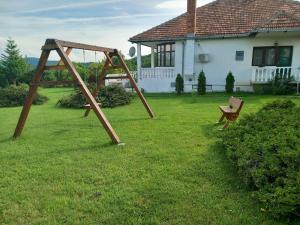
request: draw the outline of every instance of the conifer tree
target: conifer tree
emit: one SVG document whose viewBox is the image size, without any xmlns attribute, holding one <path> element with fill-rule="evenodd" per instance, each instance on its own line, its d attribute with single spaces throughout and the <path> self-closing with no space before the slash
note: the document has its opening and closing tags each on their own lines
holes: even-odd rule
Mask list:
<svg viewBox="0 0 300 225">
<path fill-rule="evenodd" d="M 27 65 L 25 61 L 22 57 L 15 41 L 10 38 L 7 41 L 6 47 L 3 54 L 1 56 L 1 66 L 3 74 L 7 80 L 9 84 L 13 84 L 16 85 L 17 83 L 18 78 L 22 77 L 26 71 Z"/>
</svg>

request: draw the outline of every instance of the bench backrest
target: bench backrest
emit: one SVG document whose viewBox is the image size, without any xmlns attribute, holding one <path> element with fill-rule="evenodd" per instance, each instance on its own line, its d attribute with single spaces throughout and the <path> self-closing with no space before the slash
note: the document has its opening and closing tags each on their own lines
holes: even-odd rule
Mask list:
<svg viewBox="0 0 300 225">
<path fill-rule="evenodd" d="M 236 110 L 236 113 L 239 113 L 241 110 L 243 106 L 244 102 L 244 101 L 238 98 L 234 97 L 230 97 L 229 101 L 229 105 L 231 108 Z"/>
</svg>

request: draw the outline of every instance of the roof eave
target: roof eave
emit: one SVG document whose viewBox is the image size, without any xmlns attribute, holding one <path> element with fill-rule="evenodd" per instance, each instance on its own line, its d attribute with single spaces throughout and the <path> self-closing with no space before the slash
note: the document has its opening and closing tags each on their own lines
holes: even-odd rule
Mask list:
<svg viewBox="0 0 300 225">
<path fill-rule="evenodd" d="M 151 42 L 159 42 L 172 41 L 176 41 L 193 39 L 197 40 L 208 39 L 225 39 L 229 38 L 246 37 L 250 36 L 254 33 L 250 32 L 252 33 L 235 34 L 227 35 L 214 35 L 200 36 L 190 37 L 192 36 L 186 37 L 188 36 L 180 37 L 167 38 L 149 39 L 129 39 L 130 42 L 134 43 Z"/>
<path fill-rule="evenodd" d="M 300 30 L 300 28 L 276 28 L 272 29 L 266 28 L 262 28 L 264 29 L 254 29 L 253 31 L 245 33 L 239 34 L 219 35 L 196 36 L 194 37 L 178 37 L 168 38 L 148 39 L 136 39 L 132 38 L 128 40 L 133 43 L 152 42 L 157 42 L 176 41 L 180 41 L 190 39 L 201 40 L 216 39 L 220 39 L 239 38 L 255 36 L 258 33 L 278 32 L 299 32 Z"/>
</svg>

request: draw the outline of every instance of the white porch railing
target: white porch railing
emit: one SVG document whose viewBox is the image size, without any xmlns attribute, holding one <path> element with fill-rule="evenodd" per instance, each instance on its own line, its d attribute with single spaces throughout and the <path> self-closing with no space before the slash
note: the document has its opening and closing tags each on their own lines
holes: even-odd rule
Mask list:
<svg viewBox="0 0 300 225">
<path fill-rule="evenodd" d="M 254 68 L 252 74 L 252 82 L 255 83 L 266 83 L 270 81 L 274 78 L 276 74 L 286 77 L 292 76 L 297 84 L 298 83 L 300 82 L 300 66 L 299 68 L 289 67 L 257 67 L 259 68 Z"/>
<path fill-rule="evenodd" d="M 159 67 L 155 68 L 141 68 L 141 73 L 139 78 L 140 80 L 147 79 L 171 79 L 175 80 L 175 78 L 174 67 Z"/>
</svg>

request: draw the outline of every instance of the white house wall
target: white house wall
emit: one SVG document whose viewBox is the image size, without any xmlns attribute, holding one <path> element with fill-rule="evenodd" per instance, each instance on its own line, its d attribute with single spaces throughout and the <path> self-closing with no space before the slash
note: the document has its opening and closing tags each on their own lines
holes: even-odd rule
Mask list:
<svg viewBox="0 0 300 225">
<path fill-rule="evenodd" d="M 215 40 L 205 40 L 197 41 L 195 45 L 195 58 L 197 59 L 195 65 L 195 73 L 199 74 L 202 69 L 205 72 L 207 80 L 207 84 L 213 85 L 213 91 L 225 91 L 225 78 L 229 71 L 232 71 L 236 81 L 235 87 L 239 87 L 241 91 L 252 91 L 251 83 L 252 71 L 252 61 L 253 47 L 266 46 L 274 46 L 274 43 L 278 43 L 279 46 L 294 46 L 293 51 L 293 56 L 292 67 L 300 67 L 300 38 L 296 36 L 289 37 L 283 36 L 273 36 L 266 34 L 261 37 Z M 199 54 L 209 54 L 209 63 L 200 63 L 199 59 Z M 236 51 L 244 51 L 244 61 L 235 61 Z"/>
<path fill-rule="evenodd" d="M 235 77 L 236 82 L 234 86 L 242 91 L 252 91 L 251 81 L 252 77 L 252 71 L 255 67 L 252 67 L 252 61 L 253 47 L 268 46 L 274 46 L 275 42 L 280 46 L 293 46 L 293 56 L 292 67 L 296 68 L 300 67 L 300 33 L 267 33 L 253 37 L 229 39 L 217 39 L 176 41 L 175 50 L 175 68 L 155 68 L 154 72 L 157 75 L 151 75 L 151 72 L 145 72 L 146 76 L 141 75 L 139 78 L 139 87 L 144 89 L 147 92 L 174 92 L 175 90 L 174 84 L 177 73 L 178 74 L 184 75 L 185 87 L 185 92 L 189 92 L 192 91 L 192 84 L 197 85 L 197 77 L 201 70 L 205 72 L 207 80 L 207 84 L 213 86 L 213 91 L 225 91 L 225 79 L 229 71 L 231 71 Z M 199 54 L 209 54 L 209 63 L 200 63 Z M 236 51 L 244 51 L 244 61 L 236 61 Z M 173 71 L 174 75 L 170 77 L 170 70 Z M 192 76 L 195 78 L 191 81 Z"/>
</svg>

